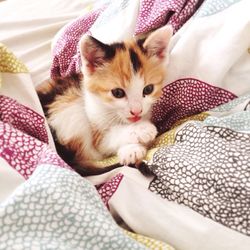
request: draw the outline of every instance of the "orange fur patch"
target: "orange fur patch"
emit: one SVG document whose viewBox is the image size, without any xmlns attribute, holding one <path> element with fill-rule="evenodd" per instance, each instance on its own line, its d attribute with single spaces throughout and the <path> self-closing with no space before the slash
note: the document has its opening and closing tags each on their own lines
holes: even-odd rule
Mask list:
<svg viewBox="0 0 250 250">
<path fill-rule="evenodd" d="M 93 125 L 92 130 L 92 143 L 95 149 L 97 149 L 101 142 L 103 138 L 103 133 L 100 132 L 102 131 L 97 130 Z"/>
<path fill-rule="evenodd" d="M 48 110 L 49 109 L 48 113 L 50 116 L 50 114 L 58 112 L 68 106 L 72 103 L 78 100 L 83 97 L 82 96 L 80 89 L 74 87 L 70 87 L 65 91 L 63 95 L 57 95 L 55 98 L 54 102 L 51 102 L 53 103 L 47 105 Z"/>
</svg>

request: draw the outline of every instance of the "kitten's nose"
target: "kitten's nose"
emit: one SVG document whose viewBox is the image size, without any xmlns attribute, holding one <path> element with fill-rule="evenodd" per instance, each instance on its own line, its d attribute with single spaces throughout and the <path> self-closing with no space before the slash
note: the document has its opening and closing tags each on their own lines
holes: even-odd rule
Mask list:
<svg viewBox="0 0 250 250">
<path fill-rule="evenodd" d="M 130 113 L 135 116 L 139 116 L 142 112 L 141 108 L 140 110 L 130 110 Z"/>
</svg>

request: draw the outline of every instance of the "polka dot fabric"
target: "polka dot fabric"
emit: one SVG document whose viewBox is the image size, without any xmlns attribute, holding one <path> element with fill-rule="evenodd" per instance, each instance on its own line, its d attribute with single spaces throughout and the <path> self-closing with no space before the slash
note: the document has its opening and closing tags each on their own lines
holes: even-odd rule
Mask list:
<svg viewBox="0 0 250 250">
<path fill-rule="evenodd" d="M 135 33 L 138 34 L 145 33 L 151 30 L 151 29 L 155 29 L 161 26 L 166 20 L 167 14 L 171 11 L 175 11 L 179 6 L 181 1 L 176 1 L 172 0 L 168 1 L 165 0 L 161 1 L 156 1 L 144 0 L 142 1 L 141 1 L 139 14 L 136 26 Z"/>
<path fill-rule="evenodd" d="M 57 41 L 55 47 L 53 48 L 52 55 L 53 59 L 51 69 L 51 78 L 55 78 L 59 76 L 64 77 L 76 72 L 80 72 L 80 65 L 81 67 L 80 58 L 80 53 L 77 46 L 83 34 L 87 33 L 90 28 L 104 9 L 104 7 L 93 11 L 83 16 L 78 18 L 74 21 L 69 24 L 64 30 Z"/>
<path fill-rule="evenodd" d="M 197 13 L 196 17 L 200 17 L 209 16 L 217 13 L 224 10 L 229 7 L 233 4 L 234 4 L 242 0 L 206 0 L 202 6 Z"/>
<path fill-rule="evenodd" d="M 127 236 L 123 232 L 115 223 L 101 201 L 94 187 L 88 181 L 71 171 L 50 165 L 41 165 L 34 173 L 30 179 L 17 189 L 12 197 L 8 199 L 5 203 L 0 205 L 0 249 L 23 249 L 27 250 L 42 249 L 53 249 L 57 250 L 74 249 L 83 249 L 87 250 L 104 249 L 114 250 L 119 249 L 147 249 L 144 246 Z"/>
<path fill-rule="evenodd" d="M 167 23 L 173 26 L 175 32 L 189 19 L 198 7 L 201 1 L 197 0 L 191 0 L 187 1 L 179 0 L 154 0 L 156 1 L 148 0 L 143 0 L 140 5 L 140 9 L 135 30 L 135 34 L 138 34 L 148 32 L 152 30 L 160 27 Z"/>
<path fill-rule="evenodd" d="M 248 94 L 243 95 L 238 98 L 235 99 L 231 101 L 225 105 L 223 105 L 216 107 L 209 111 L 215 112 L 219 112 L 217 113 L 224 112 L 231 112 L 232 109 L 237 109 L 235 108 L 243 103 L 245 103 L 244 110 L 248 110 L 249 108 L 247 104 L 249 104 L 250 100 L 250 93 L 246 93 Z"/>
<path fill-rule="evenodd" d="M 164 87 L 162 96 L 153 108 L 153 115 L 152 119 L 161 133 L 171 128 L 172 125 L 179 120 L 185 117 L 200 113 L 206 111 L 224 103 L 228 102 L 236 97 L 235 95 L 223 89 L 213 86 L 201 81 L 190 78 L 178 80 Z"/>
<path fill-rule="evenodd" d="M 123 176 L 122 174 L 118 174 L 109 181 L 104 184 L 100 187 L 98 188 L 98 192 L 101 197 L 101 198 L 106 206 L 109 207 L 108 204 L 108 202 L 115 192 L 119 186 L 119 185 L 122 180 Z"/>
<path fill-rule="evenodd" d="M 187 117 L 183 119 L 179 120 L 172 126 L 170 130 L 167 131 L 160 135 L 156 138 L 151 146 L 151 148 L 156 148 L 168 145 L 174 144 L 175 140 L 175 137 L 178 127 L 179 126 L 188 121 L 202 121 L 209 116 L 208 115 L 207 113 L 201 113 L 199 114 Z"/>
<path fill-rule="evenodd" d="M 2 44 L 0 42 L 0 72 L 11 73 L 27 73 L 28 71 L 27 67 L 19 60 L 16 57 L 9 49 Z"/>
<path fill-rule="evenodd" d="M 159 194 L 164 198 L 186 205 L 203 215 L 216 221 L 230 228 L 238 231 L 246 235 L 250 235 L 250 229 L 249 225 L 250 221 L 250 176 L 249 172 L 250 166 L 250 134 L 237 132 L 226 128 L 207 126 L 203 126 L 199 123 L 192 123 L 187 125 L 177 133 L 175 144 L 169 147 L 164 147 L 158 150 L 154 155 L 152 165 L 150 165 L 151 170 L 155 173 L 156 177 L 150 184 L 150 190 Z"/>
<path fill-rule="evenodd" d="M 48 137 L 45 126 L 45 118 L 40 115 L 27 107 L 18 103 L 18 102 L 8 97 L 4 96 L 0 96 L 0 120 L 11 125 L 15 128 L 22 131 L 27 134 L 34 137 L 43 142 L 48 143 Z"/>
<path fill-rule="evenodd" d="M 250 93 L 248 93 L 224 105 L 222 105 L 213 109 L 209 111 L 210 116 L 209 116 L 205 119 L 204 124 L 208 126 L 217 126 L 229 128 L 236 131 L 242 132 L 246 132 L 250 131 Z M 223 115 L 220 114 L 223 113 Z"/>
<path fill-rule="evenodd" d="M 8 164 L 21 174 L 26 180 L 31 176 L 37 165 L 44 163 L 48 163 L 52 164 L 66 168 L 69 168 L 67 164 L 57 155 L 57 153 L 50 149 L 48 145 L 28 135 L 13 127 L 6 123 L 0 122 L 0 156 L 8 162 Z"/>
<path fill-rule="evenodd" d="M 173 25 L 174 31 L 178 31 L 189 18 L 192 17 L 195 12 L 203 2 L 205 0 L 190 0 L 185 2 L 185 6 L 181 6 L 183 7 L 179 9 L 180 13 L 176 12 L 173 16 L 170 17 L 169 24 Z"/>
<path fill-rule="evenodd" d="M 236 131 L 243 132 L 245 131 L 246 132 L 250 131 L 250 110 L 246 111 L 238 112 L 227 117 L 221 117 L 223 118 L 211 116 L 207 118 L 204 122 L 207 125 L 212 126 L 214 125 L 222 127 L 226 127 L 232 129 Z"/>
</svg>

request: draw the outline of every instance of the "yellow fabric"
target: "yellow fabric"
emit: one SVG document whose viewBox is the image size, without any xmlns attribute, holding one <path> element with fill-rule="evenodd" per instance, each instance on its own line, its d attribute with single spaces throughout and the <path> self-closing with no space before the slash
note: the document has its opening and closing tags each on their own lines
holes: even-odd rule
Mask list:
<svg viewBox="0 0 250 250">
<path fill-rule="evenodd" d="M 27 73 L 28 71 L 27 67 L 18 59 L 16 57 L 7 47 L 0 43 L 0 72 L 5 73 Z"/>
<path fill-rule="evenodd" d="M 177 121 L 173 126 L 172 128 L 175 128 L 188 121 L 193 121 L 191 120 L 198 121 L 204 121 L 209 115 L 208 113 L 204 112 L 201 113 L 187 117 Z"/>
<path fill-rule="evenodd" d="M 172 129 L 168 131 L 157 137 L 151 147 L 151 149 L 157 147 L 159 147 L 173 144 L 175 140 L 176 128 L 175 128 L 173 129 Z"/>
<path fill-rule="evenodd" d="M 118 163 L 118 159 L 117 156 L 114 156 L 107 158 L 103 160 L 97 161 L 94 162 L 94 164 L 100 167 L 103 167 L 113 165 Z"/>
<path fill-rule="evenodd" d="M 161 241 L 156 240 L 142 235 L 137 234 L 124 230 L 125 234 L 126 234 L 130 237 L 142 244 L 146 246 L 148 248 L 154 250 L 173 250 L 175 249 L 171 246 Z"/>
</svg>

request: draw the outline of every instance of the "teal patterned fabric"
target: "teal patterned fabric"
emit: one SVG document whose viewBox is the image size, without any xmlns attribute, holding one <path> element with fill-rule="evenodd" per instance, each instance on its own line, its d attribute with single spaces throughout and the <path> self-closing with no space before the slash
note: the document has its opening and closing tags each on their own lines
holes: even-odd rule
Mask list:
<svg viewBox="0 0 250 250">
<path fill-rule="evenodd" d="M 66 249 L 70 250 L 85 249 L 93 250 L 98 249 L 144 249 L 146 248 L 124 234 L 121 229 L 117 226 L 101 201 L 95 189 L 89 182 L 70 170 L 50 165 L 40 165 L 29 179 L 17 189 L 10 198 L 0 205 L 0 249 L 23 249 L 27 250 L 40 249 Z"/>
<path fill-rule="evenodd" d="M 242 0 L 206 0 L 202 5 L 195 15 L 195 17 L 201 17 L 213 15 L 226 9 L 229 7 L 233 4 L 237 3 L 238 2 Z"/>
<path fill-rule="evenodd" d="M 219 112 L 217 113 L 222 112 L 231 111 L 231 110 L 236 108 L 238 106 L 242 104 L 244 105 L 244 103 L 248 103 L 248 102 L 250 99 L 250 93 L 248 93 L 246 94 L 241 96 L 223 105 L 221 105 L 215 108 L 210 110 L 212 112 Z"/>
<path fill-rule="evenodd" d="M 96 21 L 93 26 L 93 28 L 95 28 L 99 26 L 101 26 L 111 21 L 114 16 L 117 16 L 118 13 L 127 8 L 129 4 L 133 3 L 133 1 L 129 0 L 115 0 L 117 1 L 113 1 L 112 4 L 108 5 L 108 6 L 105 11 L 101 14 L 100 15 Z"/>
<path fill-rule="evenodd" d="M 217 126 L 231 129 L 240 132 L 249 132 L 250 130 L 250 94 L 246 94 L 246 95 L 240 97 L 226 104 L 220 106 L 210 111 L 211 114 L 212 115 L 205 119 L 204 124 L 205 125 L 213 126 Z"/>
<path fill-rule="evenodd" d="M 220 127 L 230 128 L 230 129 L 241 132 L 249 132 L 250 130 L 250 110 L 246 111 L 238 112 L 237 113 L 223 117 L 216 117 L 212 116 L 207 118 L 204 122 L 205 125 L 212 126 L 216 126 L 216 125 Z"/>
</svg>

